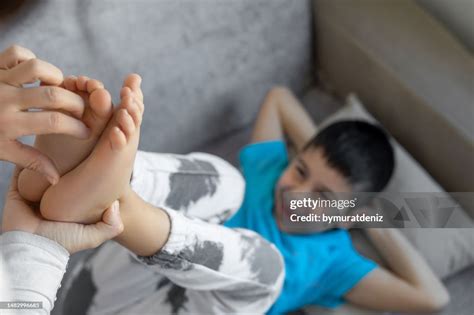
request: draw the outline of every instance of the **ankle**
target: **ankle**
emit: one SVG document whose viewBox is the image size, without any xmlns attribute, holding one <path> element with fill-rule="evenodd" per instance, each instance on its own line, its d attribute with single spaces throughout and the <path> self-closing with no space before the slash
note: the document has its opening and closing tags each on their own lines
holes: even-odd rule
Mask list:
<svg viewBox="0 0 474 315">
<path fill-rule="evenodd" d="M 136 193 L 131 189 L 127 189 L 120 201 L 120 210 L 122 219 L 124 226 L 124 231 L 115 240 L 123 246 L 127 248 L 136 254 L 142 256 L 150 256 L 158 252 L 167 242 L 171 227 L 170 219 L 166 211 L 160 208 L 154 207 L 146 202 Z"/>
</svg>

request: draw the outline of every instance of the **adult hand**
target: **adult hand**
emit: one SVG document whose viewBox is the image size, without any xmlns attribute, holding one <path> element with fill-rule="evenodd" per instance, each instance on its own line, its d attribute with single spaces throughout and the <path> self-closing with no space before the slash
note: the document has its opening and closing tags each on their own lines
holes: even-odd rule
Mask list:
<svg viewBox="0 0 474 315">
<path fill-rule="evenodd" d="M 96 247 L 120 234 L 123 230 L 123 224 L 120 215 L 118 201 L 115 201 L 113 205 L 105 211 L 101 221 L 95 224 L 85 225 L 75 223 L 57 222 L 49 221 L 42 218 L 39 212 L 22 199 L 18 192 L 17 183 L 20 169 L 16 167 L 7 196 L 5 204 L 2 226 L 2 232 L 15 231 L 23 231 L 39 235 L 55 241 L 64 247 L 71 254 L 82 250 Z"/>
<path fill-rule="evenodd" d="M 42 173 L 54 185 L 59 179 L 59 174 L 53 162 L 46 156 L 34 148 L 23 144 L 16 139 L 22 136 L 28 135 L 55 134 L 67 134 L 79 138 L 85 138 L 89 137 L 89 131 L 79 118 L 81 118 L 84 110 L 84 103 L 81 97 L 58 86 L 63 83 L 63 74 L 58 68 L 44 61 L 37 59 L 33 53 L 27 49 L 17 46 L 13 46 L 0 53 L 0 160 L 5 160 L 13 162 L 21 166 Z M 23 88 L 23 84 L 33 83 L 41 81 L 41 86 L 30 88 Z M 41 111 L 28 111 L 32 109 L 41 109 Z"/>
</svg>

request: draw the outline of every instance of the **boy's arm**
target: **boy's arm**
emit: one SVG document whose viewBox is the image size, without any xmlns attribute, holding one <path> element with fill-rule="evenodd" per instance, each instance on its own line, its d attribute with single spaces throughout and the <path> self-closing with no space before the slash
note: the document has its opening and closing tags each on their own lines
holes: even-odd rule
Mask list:
<svg viewBox="0 0 474 315">
<path fill-rule="evenodd" d="M 283 139 L 286 135 L 298 151 L 305 145 L 316 132 L 316 127 L 306 111 L 289 89 L 282 87 L 276 87 L 271 89 L 265 98 L 257 117 L 252 136 L 252 143 L 273 140 L 278 140 Z"/>
<path fill-rule="evenodd" d="M 425 261 L 412 245 L 408 242 L 398 230 L 392 229 L 368 229 L 367 234 L 393 272 L 380 268 L 375 269 L 359 282 L 344 298 L 357 305 L 377 310 L 407 312 L 431 312 L 436 311 L 445 306 L 449 301 L 449 295 L 442 283 L 436 276 Z"/>
</svg>

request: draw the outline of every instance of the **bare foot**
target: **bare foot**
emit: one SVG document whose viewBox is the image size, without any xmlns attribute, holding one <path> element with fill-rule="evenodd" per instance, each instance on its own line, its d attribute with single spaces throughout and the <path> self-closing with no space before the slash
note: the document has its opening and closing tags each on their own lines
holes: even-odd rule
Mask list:
<svg viewBox="0 0 474 315">
<path fill-rule="evenodd" d="M 136 75 L 129 75 L 126 80 L 121 92 L 121 103 L 106 128 L 92 152 L 81 164 L 65 175 L 61 177 L 59 183 L 49 188 L 44 195 L 41 202 L 41 214 L 47 219 L 51 220 L 83 223 L 87 224 L 99 221 L 104 211 L 115 200 L 120 199 L 129 185 L 135 156 L 138 146 L 143 110 L 142 96 L 140 88 L 140 77 Z"/>
<path fill-rule="evenodd" d="M 91 134 L 89 138 L 84 140 L 77 139 L 66 135 L 42 135 L 36 137 L 35 147 L 52 159 L 61 175 L 65 174 L 85 159 L 91 152 L 98 140 L 113 113 L 113 109 L 110 95 L 105 89 L 101 82 L 82 76 L 78 78 L 74 77 L 66 78 L 63 85 L 67 89 L 80 95 L 83 99 L 86 105 L 82 120 L 91 129 Z M 44 177 L 35 172 L 26 169 L 21 172 L 19 179 L 19 191 L 23 198 L 35 202 L 39 201 L 50 184 Z"/>
</svg>

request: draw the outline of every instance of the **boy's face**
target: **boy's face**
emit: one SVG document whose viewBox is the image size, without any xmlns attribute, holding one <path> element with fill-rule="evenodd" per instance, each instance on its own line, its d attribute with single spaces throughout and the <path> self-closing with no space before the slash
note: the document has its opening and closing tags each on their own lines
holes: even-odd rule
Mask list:
<svg viewBox="0 0 474 315">
<path fill-rule="evenodd" d="M 302 233 L 300 229 L 294 230 L 286 224 L 282 224 L 283 220 L 287 220 L 289 216 L 288 210 L 283 205 L 283 194 L 286 192 L 297 192 L 320 193 L 329 194 L 334 196 L 340 192 L 346 193 L 352 191 L 351 185 L 341 173 L 329 165 L 321 149 L 315 149 L 309 148 L 298 155 L 281 175 L 275 189 L 275 216 L 280 229 L 286 232 Z M 315 227 L 313 228 L 305 228 L 304 233 L 321 232 L 321 227 Z M 335 225 L 326 227 L 328 229 L 339 227 Z"/>
</svg>

